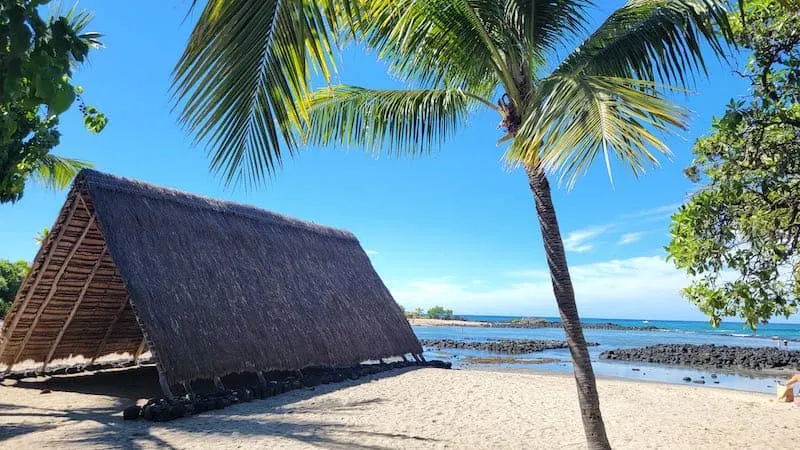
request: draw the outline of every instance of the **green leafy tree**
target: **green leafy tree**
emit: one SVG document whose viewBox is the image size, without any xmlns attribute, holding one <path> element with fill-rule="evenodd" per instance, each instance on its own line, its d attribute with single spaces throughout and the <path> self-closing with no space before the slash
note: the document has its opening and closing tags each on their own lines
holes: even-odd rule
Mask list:
<svg viewBox="0 0 800 450">
<path fill-rule="evenodd" d="M 71 81 L 74 67 L 85 61 L 90 49 L 100 47 L 99 34 L 84 31 L 91 17 L 89 13 L 76 11 L 74 7 L 62 15 L 55 15 L 48 20 L 41 18 L 39 10 L 49 0 L 0 0 L 0 103 L 0 203 L 18 201 L 23 195 L 26 180 L 31 177 L 54 189 L 65 188 L 77 172 L 88 164 L 84 162 L 51 154 L 51 150 L 59 144 L 60 134 L 58 130 L 59 116 L 77 101 L 87 128 L 94 133 L 101 131 L 107 123 L 106 117 L 95 108 L 84 104 L 80 97 L 82 90 Z"/>
<path fill-rule="evenodd" d="M 667 249 L 672 260 L 695 279 L 682 293 L 709 317 L 716 327 L 724 317 L 742 317 L 752 329 L 774 316 L 788 317 L 796 312 L 800 295 L 800 12 L 800 2 L 783 0 L 749 0 L 730 20 L 739 46 L 752 52 L 742 75 L 751 81 L 749 99 L 732 100 L 722 117 L 714 120 L 711 133 L 696 142 L 693 151 L 696 157 L 686 174 L 701 186 L 674 217 L 671 229 L 672 239 Z"/>
<path fill-rule="evenodd" d="M 10 308 L 19 289 L 22 282 L 30 269 L 29 264 L 25 261 L 12 262 L 6 259 L 0 259 L 0 317 L 4 317 Z"/>
<path fill-rule="evenodd" d="M 453 313 L 452 309 L 447 309 L 442 306 L 435 306 L 428 309 L 427 313 L 427 317 L 433 319 L 450 319 L 453 317 Z"/>
<path fill-rule="evenodd" d="M 630 0 L 587 36 L 589 0 L 269 0 L 251 1 L 209 0 L 177 66 L 174 86 L 183 124 L 194 133 L 197 141 L 209 144 L 212 170 L 223 174 L 228 182 L 260 183 L 275 172 L 283 157 L 303 144 L 351 146 L 392 155 L 426 154 L 441 147 L 478 107 L 496 111 L 505 134 L 499 140 L 510 144 L 506 156 L 509 164 L 525 168 L 536 207 L 555 294 L 573 361 L 582 418 L 590 448 L 609 448 L 591 364 L 580 322 L 547 174 L 557 172 L 570 184 L 599 157 L 609 166 L 613 156 L 638 174 L 668 150 L 657 134 L 685 124 L 685 109 L 664 99 L 670 85 L 684 86 L 705 69 L 702 46 L 721 56 L 730 37 L 725 0 Z M 312 93 L 308 83 L 314 69 L 329 80 L 336 41 L 358 40 L 389 65 L 395 77 L 408 83 L 408 89 L 381 89 L 337 85 Z M 583 42 L 562 61 L 553 61 L 574 38 Z"/>
</svg>

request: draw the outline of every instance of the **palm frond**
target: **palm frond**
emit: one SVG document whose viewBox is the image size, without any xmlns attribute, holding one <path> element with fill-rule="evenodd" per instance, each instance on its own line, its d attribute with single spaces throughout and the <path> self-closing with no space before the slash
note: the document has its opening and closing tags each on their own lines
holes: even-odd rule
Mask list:
<svg viewBox="0 0 800 450">
<path fill-rule="evenodd" d="M 727 17 L 727 0 L 630 0 L 621 8 L 616 11 L 556 69 L 555 74 L 582 73 L 586 74 L 639 79 L 686 87 L 690 85 L 697 72 L 707 73 L 702 47 L 705 42 L 716 56 L 724 57 L 727 45 L 734 43 Z"/>
<path fill-rule="evenodd" d="M 380 59 L 388 63 L 392 72 L 402 79 L 418 86 L 436 88 L 441 87 L 460 88 L 487 96 L 491 94 L 499 83 L 513 84 L 507 61 L 499 48 L 496 32 L 504 30 L 502 26 L 502 8 L 498 7 L 496 2 L 489 2 L 490 9 L 479 8 L 477 4 L 487 0 L 365 0 L 364 14 L 358 24 L 358 34 L 368 48 L 375 51 Z"/>
<path fill-rule="evenodd" d="M 309 92 L 309 78 L 316 70 L 328 80 L 334 68 L 332 49 L 331 29 L 351 7 L 357 7 L 361 0 L 318 1 L 310 0 L 209 0 L 173 73 L 173 100 L 180 111 L 180 123 L 194 135 L 195 143 L 208 144 L 212 171 L 222 173 L 227 184 L 243 181 L 251 185 L 263 180 L 274 172 L 281 163 L 284 152 L 292 153 L 298 143 L 295 133 L 308 118 L 302 102 Z"/>
<path fill-rule="evenodd" d="M 38 160 L 31 174 L 33 180 L 52 190 L 62 190 L 67 188 L 81 169 L 92 167 L 92 164 L 85 161 L 62 157 L 51 154 L 46 154 Z"/>
<path fill-rule="evenodd" d="M 100 39 L 104 36 L 100 33 L 86 30 L 95 16 L 91 11 L 78 9 L 78 2 L 73 3 L 69 8 L 65 8 L 63 2 L 57 1 L 49 4 L 49 11 L 50 21 L 60 17 L 64 17 L 72 30 L 83 42 L 91 48 L 101 48 L 103 45 Z"/>
<path fill-rule="evenodd" d="M 370 89 L 353 86 L 337 85 L 312 93 L 309 102 L 309 121 L 306 128 L 307 143 L 318 145 L 335 145 L 360 148 L 377 153 L 385 151 L 391 155 L 427 153 L 440 147 L 448 137 L 452 136 L 458 127 L 465 123 L 471 105 L 477 105 L 480 100 L 460 90 L 454 89 L 431 90 L 427 89 L 410 90 Z"/>
<path fill-rule="evenodd" d="M 554 51 L 560 45 L 568 42 L 569 38 L 585 31 L 586 20 L 587 16 L 586 9 L 593 4 L 590 0 L 505 0 L 505 17 L 511 27 L 516 29 L 527 52 L 531 55 L 540 59 L 544 58 L 546 53 Z"/>
<path fill-rule="evenodd" d="M 537 107 L 522 126 L 506 156 L 508 163 L 542 167 L 549 172 L 559 172 L 561 181 L 573 186 L 578 176 L 586 172 L 599 155 L 603 156 L 611 178 L 611 154 L 630 168 L 635 175 L 642 174 L 647 166 L 659 164 L 655 153 L 670 155 L 669 148 L 654 134 L 667 132 L 672 128 L 685 128 L 688 112 L 683 107 L 664 99 L 664 90 L 675 88 L 644 81 L 611 77 L 566 75 L 553 77 L 543 80 L 541 92 L 547 92 L 536 100 Z"/>
</svg>

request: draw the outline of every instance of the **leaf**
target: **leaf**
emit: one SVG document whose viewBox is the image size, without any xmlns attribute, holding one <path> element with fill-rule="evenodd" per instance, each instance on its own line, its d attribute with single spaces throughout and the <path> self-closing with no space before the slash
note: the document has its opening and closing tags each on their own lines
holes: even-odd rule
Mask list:
<svg viewBox="0 0 800 450">
<path fill-rule="evenodd" d="M 421 154 L 440 148 L 445 139 L 453 135 L 458 126 L 464 125 L 471 104 L 478 104 L 477 100 L 460 90 L 411 90 L 369 89 L 354 86 L 338 85 L 314 92 L 308 100 L 309 121 L 305 129 L 305 135 L 308 143 L 319 145 L 336 145 L 362 148 L 378 153 L 385 151 L 391 154 Z"/>
<path fill-rule="evenodd" d="M 75 99 L 76 94 L 72 86 L 68 83 L 62 82 L 57 87 L 53 94 L 53 95 L 48 104 L 51 114 L 59 115 L 65 112 L 71 106 Z"/>
</svg>

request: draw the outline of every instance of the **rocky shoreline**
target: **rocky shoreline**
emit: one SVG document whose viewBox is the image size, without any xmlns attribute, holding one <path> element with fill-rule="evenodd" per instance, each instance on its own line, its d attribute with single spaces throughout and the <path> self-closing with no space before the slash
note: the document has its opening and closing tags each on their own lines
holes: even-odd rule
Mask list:
<svg viewBox="0 0 800 450">
<path fill-rule="evenodd" d="M 508 340 L 486 341 L 464 341 L 449 339 L 423 339 L 419 342 L 425 347 L 437 349 L 449 348 L 456 349 L 460 349 L 479 350 L 496 353 L 521 354 L 539 352 L 552 349 L 563 349 L 568 348 L 566 341 L 546 340 Z M 595 346 L 600 344 L 594 342 L 590 342 L 586 345 Z"/>
<path fill-rule="evenodd" d="M 526 318 L 507 322 L 487 322 L 489 327 L 508 328 L 523 328 L 528 329 L 551 328 L 562 328 L 561 321 L 549 321 L 544 319 Z M 638 331 L 657 331 L 663 329 L 653 326 L 630 327 L 608 322 L 604 323 L 582 323 L 582 329 L 614 330 L 617 331 L 623 330 Z"/>
<path fill-rule="evenodd" d="M 793 351 L 770 347 L 743 347 L 707 344 L 703 345 L 679 344 L 661 344 L 652 346 L 628 349 L 621 349 L 606 351 L 600 354 L 600 359 L 686 366 L 701 369 L 755 370 L 760 371 L 776 369 L 789 369 L 800 370 L 800 351 Z"/>
</svg>

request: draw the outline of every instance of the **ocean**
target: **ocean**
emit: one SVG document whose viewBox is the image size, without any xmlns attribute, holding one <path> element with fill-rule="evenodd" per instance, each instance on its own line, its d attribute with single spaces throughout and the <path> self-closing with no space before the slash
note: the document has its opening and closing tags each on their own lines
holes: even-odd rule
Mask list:
<svg viewBox="0 0 800 450">
<path fill-rule="evenodd" d="M 587 341 L 596 342 L 600 344 L 589 349 L 596 375 L 601 376 L 682 384 L 685 376 L 696 380 L 703 376 L 708 382 L 703 387 L 733 389 L 774 394 L 776 380 L 774 376 L 749 376 L 718 370 L 701 370 L 672 366 L 627 362 L 599 360 L 599 353 L 619 348 L 639 347 L 660 344 L 707 344 L 760 347 L 781 345 L 784 339 L 789 340 L 789 350 L 800 350 L 800 324 L 783 323 L 762 325 L 754 332 L 746 328 L 743 323 L 723 322 L 719 328 L 712 328 L 707 322 L 610 319 L 593 318 L 581 320 L 585 323 L 613 323 L 629 327 L 642 326 L 654 326 L 664 329 L 657 331 L 610 330 L 584 329 Z M 419 339 L 441 339 L 445 338 L 482 341 L 500 339 L 545 339 L 564 340 L 563 330 L 556 328 L 526 329 L 506 328 L 414 326 L 414 330 Z M 485 368 L 565 372 L 571 372 L 571 361 L 568 349 L 557 349 L 526 355 L 513 355 L 521 359 L 547 358 L 556 361 L 543 364 L 480 364 Z M 464 356 L 488 356 L 487 352 L 472 350 L 443 349 L 426 351 L 425 358 L 452 360 L 455 368 L 462 366 Z M 500 322 L 518 318 L 509 316 L 473 316 L 463 316 L 466 320 Z M 711 384 L 711 374 L 716 374 L 719 384 Z"/>
</svg>

